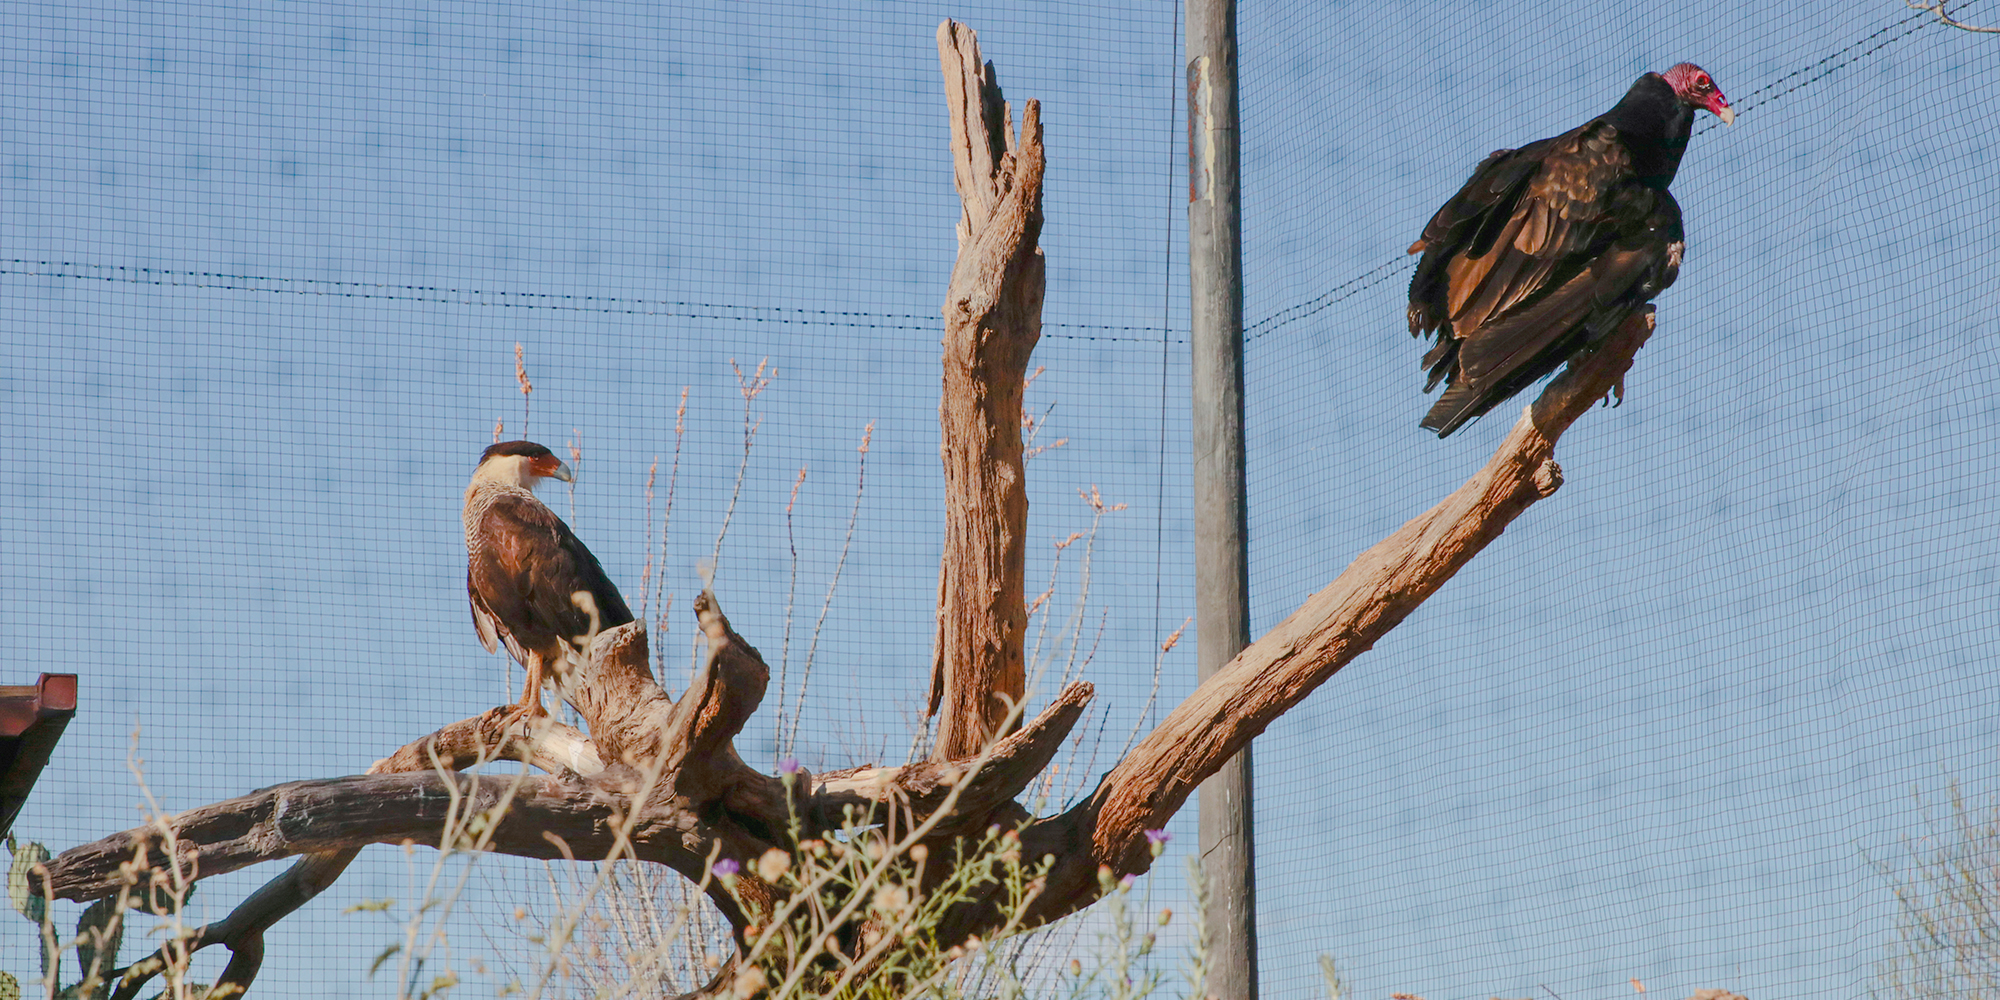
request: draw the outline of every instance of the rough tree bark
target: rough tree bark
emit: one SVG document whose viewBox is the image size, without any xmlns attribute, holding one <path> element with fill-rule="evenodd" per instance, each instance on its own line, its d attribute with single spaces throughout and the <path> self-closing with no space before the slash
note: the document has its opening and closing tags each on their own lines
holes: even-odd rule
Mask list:
<svg viewBox="0 0 2000 1000">
<path fill-rule="evenodd" d="M 1039 102 L 1027 101 L 1018 138 L 991 63 L 983 62 L 974 30 L 948 20 L 938 29 L 937 40 L 950 117 L 954 178 L 963 208 L 957 227 L 959 252 L 945 300 L 940 413 L 946 506 L 929 713 L 939 717 L 934 760 L 969 757 L 998 735 L 1024 691 L 1026 489 L 1023 471 L 1022 398 L 1029 357 L 1039 338 L 1045 283 L 1044 257 L 1038 247 L 1044 158 Z"/>
<path fill-rule="evenodd" d="M 220 986 L 247 988 L 261 960 L 263 931 L 329 885 L 364 844 L 440 843 L 452 805 L 491 812 L 489 851 L 540 859 L 624 857 L 662 863 L 699 882 L 717 854 L 745 863 L 733 896 L 712 883 L 709 894 L 737 934 L 778 901 L 777 890 L 749 872 L 765 849 L 786 846 L 791 808 L 809 831 L 837 829 L 848 807 L 885 806 L 915 822 L 946 813 L 924 842 L 936 851 L 996 824 L 1020 825 L 1024 856 L 1056 858 L 1028 915 L 1030 926 L 1061 918 L 1098 899 L 1100 865 L 1119 875 L 1145 872 L 1152 861 L 1145 832 L 1163 827 L 1198 785 L 1267 726 L 1398 624 L 1536 501 L 1552 494 L 1563 480 L 1552 454 L 1559 435 L 1620 381 L 1653 327 L 1650 307 L 1549 384 L 1507 435 L 1490 461 L 1461 488 L 1366 552 L 1301 608 L 1206 681 L 1104 777 L 1089 796 L 1064 813 L 1034 817 L 1017 800 L 1055 755 L 1093 695 L 1090 684 L 1071 684 L 1021 728 L 986 745 L 977 767 L 963 759 L 796 775 L 791 785 L 745 766 L 731 743 L 763 696 L 769 673 L 757 651 L 731 628 L 712 595 L 704 590 L 692 608 L 709 645 L 707 658 L 678 701 L 668 696 L 649 671 L 644 623 L 627 624 L 598 637 L 588 661 L 564 685 L 590 735 L 544 722 L 532 741 L 501 730 L 501 707 L 405 746 L 362 776 L 281 784 L 70 849 L 47 864 L 45 888 L 64 900 L 85 901 L 110 896 L 149 869 L 176 862 L 205 877 L 293 856 L 304 859 L 188 943 L 225 946 L 234 953 Z M 940 931 L 946 941 L 990 932 L 1005 921 L 997 894 L 955 910 Z M 486 778 L 458 770 L 494 756 L 529 761 L 546 774 Z M 986 536 L 1021 528 L 1000 505 L 985 505 L 967 527 Z M 1041 171 L 1030 105 L 1022 140 Z M 987 423 L 971 430 L 966 447 L 994 447 Z M 972 603 L 959 613 L 992 614 L 992 604 Z M 705 994 L 721 989 L 732 969 L 727 965 Z M 142 978 L 133 977 L 119 995 L 135 996 Z M 949 22 L 939 38 L 963 38 Z M 172 863 L 163 828 L 173 830 Z"/>
</svg>

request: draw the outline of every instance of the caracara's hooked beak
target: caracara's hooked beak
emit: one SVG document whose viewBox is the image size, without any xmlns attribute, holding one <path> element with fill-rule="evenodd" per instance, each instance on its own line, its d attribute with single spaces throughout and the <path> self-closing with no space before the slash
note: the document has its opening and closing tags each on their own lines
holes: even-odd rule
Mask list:
<svg viewBox="0 0 2000 1000">
<path fill-rule="evenodd" d="M 554 478 L 567 483 L 574 483 L 573 472 L 567 464 L 557 460 L 554 464 L 553 468 L 543 474 L 550 478 Z"/>
</svg>

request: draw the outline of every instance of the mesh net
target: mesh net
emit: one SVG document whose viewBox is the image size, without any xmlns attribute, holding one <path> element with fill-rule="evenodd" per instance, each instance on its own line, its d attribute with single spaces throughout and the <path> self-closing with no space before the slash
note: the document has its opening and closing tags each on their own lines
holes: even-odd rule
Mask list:
<svg viewBox="0 0 2000 1000">
<path fill-rule="evenodd" d="M 2000 109 L 1996 45 L 1895 6 L 1709 10 L 1527 5 L 1502 17 L 1468 4 L 1400 17 L 1325 17 L 1303 25 L 1275 6 L 1244 7 L 1246 237 L 1253 244 L 1248 353 L 1254 615 L 1267 628 L 1324 582 L 1327 564 L 1371 544 L 1460 482 L 1518 414 L 1518 401 L 1446 441 L 1400 449 L 1427 402 L 1416 396 L 1418 346 L 1402 337 L 1402 287 L 1415 261 L 1397 256 L 1441 200 L 1489 150 L 1556 133 L 1615 102 L 1638 73 L 1692 57 L 1713 72 L 1742 115 L 1733 129 L 1703 115 L 1674 189 L 1689 227 L 1687 259 L 1617 409 L 1587 415 L 1559 447 L 1567 482 L 1387 639 L 1259 740 L 1258 832 L 1263 969 L 1285 996 L 1317 985 L 1302 952 L 1331 952 L 1361 986 L 1447 996 L 1611 995 L 1633 978 L 1672 995 L 1718 985 L 1752 996 L 1853 996 L 1867 985 L 1891 911 L 1876 859 L 1912 830 L 1912 792 L 1953 776 L 1992 790 L 1990 655 L 1995 618 L 1994 409 L 1982 388 L 1995 364 L 1994 140 L 1979 124 Z"/>
<path fill-rule="evenodd" d="M 759 3 L 289 7 L 21 3 L 0 8 L 6 258 L 0 261 L 0 422 L 27 466 L 0 481 L 0 634 L 21 684 L 39 669 L 83 674 L 83 706 L 15 829 L 58 850 L 136 823 L 133 746 L 161 806 L 180 810 L 283 780 L 353 774 L 405 741 L 519 695 L 520 671 L 478 648 L 465 612 L 458 503 L 474 457 L 495 429 L 579 453 L 577 487 L 545 494 L 650 615 L 663 678 L 685 678 L 697 563 L 715 553 L 720 604 L 783 678 L 738 745 L 761 768 L 789 750 L 814 770 L 904 759 L 922 719 L 938 561 L 937 318 L 957 217 L 928 7 Z M 1795 9 L 1539 3 L 1241 8 L 1253 602 L 1260 631 L 1484 461 L 1512 407 L 1438 444 L 1417 431 L 1420 349 L 1402 335 L 1403 246 L 1486 151 L 1566 129 L 1613 102 L 1637 73 L 1691 57 L 1713 71 L 1744 117 L 1696 136 L 1675 189 L 1689 221 L 1689 257 L 1618 408 L 1587 415 L 1561 446 L 1568 482 L 1411 619 L 1257 742 L 1261 975 L 1272 997 L 1320 993 L 1315 954 L 1331 954 L 1361 994 L 1593 996 L 1726 985 L 1751 996 L 1852 995 L 1867 985 L 1892 913 L 1874 865 L 1913 827 L 1912 788 L 1995 789 L 1989 658 L 1996 619 L 1994 340 L 1998 43 L 1880 1 Z M 1128 736 L 1192 688 L 1192 642 L 1160 657 L 1158 644 L 1191 613 L 1180 30 L 1176 8 L 1059 2 L 965 7 L 1012 102 L 1045 102 L 1049 292 L 1030 403 L 1044 450 L 1031 461 L 1030 591 L 1052 588 L 1037 649 L 1048 683 L 1081 672 L 1100 693 L 1051 792 L 1057 806 L 1108 768 Z M 430 859 L 381 846 L 269 938 L 266 995 L 385 995 L 395 977 L 366 970 L 401 928 L 356 902 L 415 898 Z M 516 977 L 551 894 L 543 865 L 482 859 L 449 924 L 458 974 L 488 986 Z M 193 917 L 215 919 L 274 872 L 257 869 L 204 882 Z M 0 969 L 35 974 L 28 924 L 0 920 Z M 1154 893 L 1178 909 L 1189 809 Z M 768 360 L 772 386 L 746 402 L 737 380 Z M 1128 506 L 1096 519 L 1080 488 Z M 524 402 L 514 375 L 517 342 L 535 390 Z M 2000 21 L 1995 2 L 1954 11 Z"/>
</svg>

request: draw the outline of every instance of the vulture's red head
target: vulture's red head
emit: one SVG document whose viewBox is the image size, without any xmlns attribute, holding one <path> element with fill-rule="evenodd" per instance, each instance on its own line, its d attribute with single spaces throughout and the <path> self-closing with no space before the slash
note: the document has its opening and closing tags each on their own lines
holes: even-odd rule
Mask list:
<svg viewBox="0 0 2000 1000">
<path fill-rule="evenodd" d="M 1708 110 L 1722 120 L 1724 124 L 1733 124 L 1735 113 L 1709 74 L 1693 63 L 1683 62 L 1672 67 L 1662 75 L 1671 86 L 1678 99 L 1689 107 Z"/>
<path fill-rule="evenodd" d="M 532 490 L 542 479 L 553 478 L 573 483 L 573 476 L 569 467 L 544 446 L 529 441 L 512 441 L 495 444 L 485 449 L 473 477 L 475 481 L 482 480 L 500 481 Z"/>
</svg>

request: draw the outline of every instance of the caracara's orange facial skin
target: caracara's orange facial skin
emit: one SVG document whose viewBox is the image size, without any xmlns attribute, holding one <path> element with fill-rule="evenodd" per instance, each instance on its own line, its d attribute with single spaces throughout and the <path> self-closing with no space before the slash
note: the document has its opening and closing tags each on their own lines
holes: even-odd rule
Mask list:
<svg viewBox="0 0 2000 1000">
<path fill-rule="evenodd" d="M 532 464 L 533 475 L 544 478 L 554 476 L 562 464 L 559 459 L 551 456 L 544 458 L 536 458 Z"/>
</svg>

